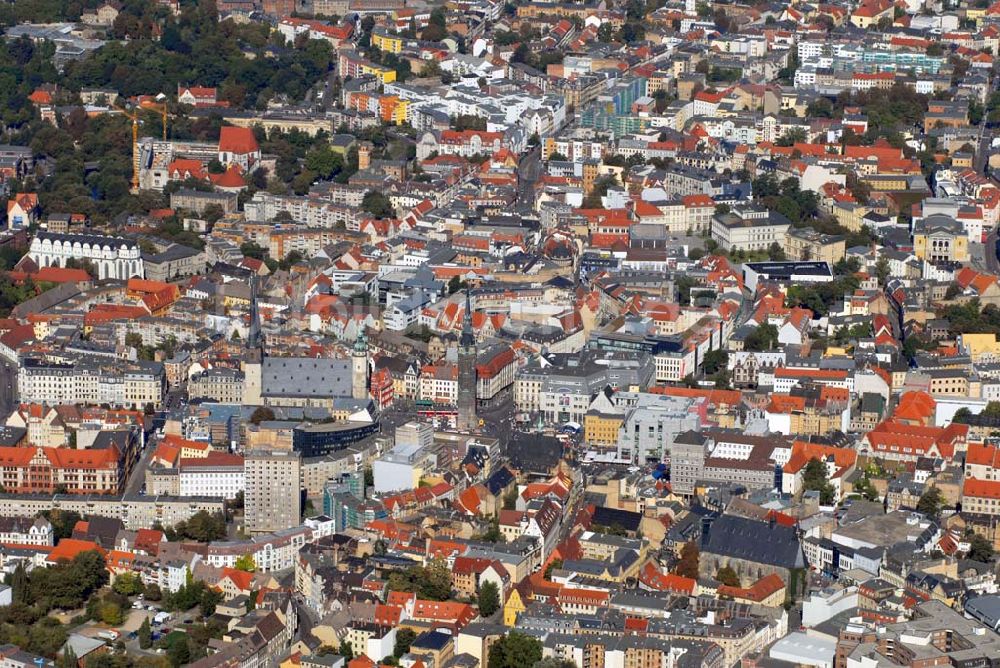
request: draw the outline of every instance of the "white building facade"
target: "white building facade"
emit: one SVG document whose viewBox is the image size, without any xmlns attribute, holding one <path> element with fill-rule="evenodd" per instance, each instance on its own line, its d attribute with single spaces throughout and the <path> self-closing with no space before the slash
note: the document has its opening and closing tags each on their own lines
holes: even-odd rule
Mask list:
<svg viewBox="0 0 1000 668">
<path fill-rule="evenodd" d="M 39 267 L 66 267 L 69 260 L 86 261 L 92 264 L 96 272 L 96 279 L 113 279 L 126 280 L 133 277 L 144 277 L 144 269 L 139 246 L 134 242 L 125 238 L 87 234 L 59 234 L 40 231 L 32 241 L 28 255 Z"/>
</svg>

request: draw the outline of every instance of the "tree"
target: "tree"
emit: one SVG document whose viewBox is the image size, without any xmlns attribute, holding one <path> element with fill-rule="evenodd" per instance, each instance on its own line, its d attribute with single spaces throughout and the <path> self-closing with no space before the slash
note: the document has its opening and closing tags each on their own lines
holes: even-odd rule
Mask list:
<svg viewBox="0 0 1000 668">
<path fill-rule="evenodd" d="M 589 209 L 601 208 L 603 206 L 602 202 L 602 198 L 607 195 L 608 190 L 613 186 L 618 185 L 618 178 L 613 174 L 608 174 L 598 178 L 594 183 L 592 189 L 583 200 L 582 208 Z"/>
<path fill-rule="evenodd" d="M 349 662 L 355 655 L 354 650 L 352 644 L 345 640 L 341 642 L 338 653 L 345 658 L 345 660 Z"/>
<path fill-rule="evenodd" d="M 778 331 L 775 325 L 768 323 L 764 323 L 759 325 L 749 334 L 744 342 L 744 346 L 745 350 L 760 352 L 774 349 L 778 343 Z"/>
<path fill-rule="evenodd" d="M 725 585 L 732 587 L 740 587 L 740 578 L 732 567 L 727 565 L 719 569 L 716 575 L 716 580 Z"/>
<path fill-rule="evenodd" d="M 806 115 L 807 118 L 816 118 L 820 117 L 825 118 L 832 118 L 834 111 L 832 103 L 827 98 L 819 97 L 807 106 Z"/>
<path fill-rule="evenodd" d="M 206 222 L 212 225 L 222 219 L 225 215 L 225 213 L 221 206 L 217 204 L 211 204 L 206 206 L 201 216 Z"/>
<path fill-rule="evenodd" d="M 172 529 L 167 531 L 168 537 L 172 539 L 183 538 L 205 543 L 226 538 L 226 522 L 221 513 L 210 513 L 204 509 L 194 514 L 187 520 L 179 522 Z"/>
<path fill-rule="evenodd" d="M 191 657 L 187 634 L 183 633 L 171 633 L 169 636 L 169 643 L 167 649 L 167 656 L 172 666 L 177 667 L 184 665 L 190 662 Z"/>
<path fill-rule="evenodd" d="M 676 574 L 686 578 L 697 579 L 699 575 L 699 565 L 700 553 L 697 545 L 694 541 L 690 541 L 682 547 L 680 557 L 675 569 Z"/>
<path fill-rule="evenodd" d="M 383 219 L 392 217 L 395 213 L 389 198 L 383 193 L 375 191 L 368 191 L 363 198 L 361 206 L 362 210 L 368 213 L 372 216 L 378 219 Z"/>
<path fill-rule="evenodd" d="M 703 367 L 705 375 L 712 375 L 721 370 L 726 370 L 728 363 L 728 353 L 724 350 L 712 350 L 705 354 L 703 362 Z"/>
<path fill-rule="evenodd" d="M 786 255 L 784 250 L 781 245 L 774 241 L 768 248 L 768 256 L 771 261 L 777 262 L 786 260 Z"/>
<path fill-rule="evenodd" d="M 935 486 L 931 486 L 922 494 L 918 501 L 916 509 L 919 513 L 923 514 L 930 518 L 935 519 L 937 518 L 944 503 L 943 493 Z"/>
<path fill-rule="evenodd" d="M 776 145 L 781 146 L 792 146 L 797 143 L 803 143 L 807 141 L 808 135 L 805 128 L 796 127 L 788 129 L 776 142 Z"/>
<path fill-rule="evenodd" d="M 267 256 L 267 249 L 251 241 L 241 243 L 240 252 L 246 257 L 262 260 Z"/>
<path fill-rule="evenodd" d="M 411 645 L 416 638 L 416 633 L 410 628 L 403 627 L 397 629 L 395 642 L 393 652 L 394 657 L 398 658 L 409 652 Z"/>
<path fill-rule="evenodd" d="M 424 570 L 424 576 L 421 581 L 419 591 L 422 597 L 432 600 L 444 601 L 451 597 L 451 574 L 446 562 L 439 559 L 431 562 Z"/>
<path fill-rule="evenodd" d="M 973 534 L 969 540 L 970 548 L 966 556 L 967 559 L 987 563 L 991 562 L 994 556 L 994 551 L 992 543 L 980 534 Z"/>
<path fill-rule="evenodd" d="M 502 501 L 504 510 L 515 510 L 517 505 L 518 493 L 516 487 L 510 490 L 507 494 L 505 494 Z"/>
<path fill-rule="evenodd" d="M 709 378 L 717 389 L 730 389 L 731 379 L 731 375 L 727 369 L 723 368 L 718 371 Z"/>
<path fill-rule="evenodd" d="M 22 604 L 27 603 L 29 580 L 26 568 L 25 569 L 24 560 L 19 560 L 15 569 L 11 576 L 9 581 L 12 591 L 12 596 L 13 602 Z"/>
<path fill-rule="evenodd" d="M 210 587 L 204 586 L 199 596 L 198 604 L 200 613 L 204 617 L 209 617 L 215 613 L 216 607 L 223 599 L 223 595 L 221 591 Z"/>
<path fill-rule="evenodd" d="M 67 646 L 59 658 L 56 664 L 58 668 L 79 668 L 79 660 L 74 650 L 71 646 Z"/>
<path fill-rule="evenodd" d="M 142 649 L 149 649 L 152 645 L 152 636 L 150 624 L 148 617 L 145 616 L 137 632 L 138 636 L 139 647 Z"/>
<path fill-rule="evenodd" d="M 300 262 L 304 259 L 304 255 L 300 251 L 294 250 L 288 253 L 285 258 L 278 262 L 278 267 L 281 269 L 286 271 L 296 264 Z"/>
<path fill-rule="evenodd" d="M 591 531 L 608 535 L 623 537 L 629 535 L 627 530 L 621 523 L 615 522 L 609 525 L 597 524 L 592 524 Z"/>
<path fill-rule="evenodd" d="M 112 587 L 115 592 L 125 596 L 134 596 L 144 591 L 144 587 L 140 577 L 134 573 L 128 572 L 117 576 Z"/>
<path fill-rule="evenodd" d="M 818 491 L 820 495 L 820 503 L 823 505 L 829 505 L 835 502 L 835 489 L 828 479 L 827 467 L 825 463 L 814 457 L 806 465 L 802 476 L 803 489 L 809 491 Z"/>
<path fill-rule="evenodd" d="M 884 286 L 886 283 L 891 273 L 890 266 L 887 257 L 880 257 L 875 266 L 875 274 L 880 285 Z"/>
<path fill-rule="evenodd" d="M 405 571 L 397 571 L 390 573 L 387 585 L 389 591 L 416 592 L 421 598 L 438 601 L 443 601 L 451 598 L 451 574 L 446 563 L 441 560 L 435 560 L 426 567 L 418 566 L 411 567 Z"/>
<path fill-rule="evenodd" d="M 160 601 L 162 598 L 162 592 L 159 586 L 152 582 L 151 584 L 147 585 L 144 592 L 144 596 L 146 600 L 154 602 Z"/>
<path fill-rule="evenodd" d="M 262 406 L 255 409 L 251 415 L 249 421 L 251 424 L 258 425 L 262 422 L 267 421 L 271 421 L 275 419 L 275 414 L 273 410 L 267 407 Z"/>
<path fill-rule="evenodd" d="M 331 178 L 341 171 L 344 167 L 343 157 L 339 153 L 335 152 L 329 144 L 318 144 L 311 149 L 306 155 L 304 161 L 305 168 L 320 178 L 325 180 Z"/>
<path fill-rule="evenodd" d="M 994 418 L 1000 418 L 1000 401 L 990 401 L 983 409 L 980 414 L 981 415 Z"/>
<path fill-rule="evenodd" d="M 488 529 L 484 532 L 475 537 L 477 538 L 475 539 L 490 543 L 506 542 L 502 532 L 500 531 L 498 519 L 494 518 L 491 522 Z"/>
<path fill-rule="evenodd" d="M 97 620 L 110 626 L 120 626 L 124 621 L 124 615 L 121 607 L 115 603 L 110 601 L 103 601 L 97 608 Z"/>
<path fill-rule="evenodd" d="M 248 553 L 237 558 L 234 564 L 235 569 L 253 573 L 257 567 L 254 559 L 252 555 Z"/>
<path fill-rule="evenodd" d="M 554 657 L 545 657 L 533 665 L 532 668 L 577 668 L 574 661 L 567 659 L 561 659 Z"/>
<path fill-rule="evenodd" d="M 68 538 L 73 535 L 73 528 L 82 518 L 79 513 L 74 510 L 63 510 L 56 508 L 52 510 L 44 510 L 39 514 L 50 522 L 57 541 L 64 538 Z"/>
<path fill-rule="evenodd" d="M 494 614 L 500 608 L 500 601 L 498 587 L 493 581 L 488 581 L 481 584 L 478 596 L 478 604 L 481 617 L 488 617 Z"/>
<path fill-rule="evenodd" d="M 47 568 L 32 570 L 29 575 L 29 593 L 26 599 L 42 606 L 45 611 L 51 608 L 74 609 L 81 607 L 94 593 L 107 584 L 108 576 L 104 559 L 98 551 L 87 551 L 79 554 L 70 561 L 63 561 Z"/>
<path fill-rule="evenodd" d="M 677 299 L 679 304 L 687 306 L 691 304 L 691 297 L 692 289 L 700 284 L 698 280 L 689 276 L 681 275 L 676 279 L 675 283 L 678 293 Z"/>
<path fill-rule="evenodd" d="M 488 668 L 522 668 L 526 666 L 531 666 L 542 658 L 542 644 L 537 638 L 513 630 L 507 635 L 500 638 L 492 646 L 489 653 Z"/>
<path fill-rule="evenodd" d="M 853 492 L 859 494 L 864 498 L 869 501 L 875 502 L 880 500 L 880 496 L 878 491 L 868 476 L 864 475 L 853 487 Z"/>
</svg>

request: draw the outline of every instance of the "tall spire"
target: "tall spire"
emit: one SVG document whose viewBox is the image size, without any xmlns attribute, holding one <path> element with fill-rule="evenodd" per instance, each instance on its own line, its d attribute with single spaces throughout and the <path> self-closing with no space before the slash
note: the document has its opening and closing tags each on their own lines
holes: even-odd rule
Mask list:
<svg viewBox="0 0 1000 668">
<path fill-rule="evenodd" d="M 473 346 L 475 342 L 472 323 L 472 309 L 471 304 L 470 291 L 466 288 L 465 295 L 465 310 L 461 335 L 460 340 L 460 345 L 466 347 Z"/>
<path fill-rule="evenodd" d="M 258 277 L 255 273 L 251 275 L 250 282 L 251 295 L 250 296 L 250 318 L 248 340 L 248 347 L 252 349 L 258 349 L 261 347 L 260 334 L 260 324 L 258 308 Z"/>
<path fill-rule="evenodd" d="M 475 365 L 477 356 L 476 343 L 472 325 L 472 310 L 470 294 L 467 288 L 464 320 L 458 350 L 458 383 L 459 387 L 457 425 L 458 429 L 462 431 L 470 431 L 478 427 L 478 421 L 476 415 L 476 402 L 477 382 Z"/>
</svg>

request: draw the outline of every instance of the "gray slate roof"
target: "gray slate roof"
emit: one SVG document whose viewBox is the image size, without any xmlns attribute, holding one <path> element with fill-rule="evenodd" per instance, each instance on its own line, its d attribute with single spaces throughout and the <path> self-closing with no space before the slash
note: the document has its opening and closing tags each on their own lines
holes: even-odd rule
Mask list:
<svg viewBox="0 0 1000 668">
<path fill-rule="evenodd" d="M 794 528 L 770 523 L 757 521 L 731 515 L 723 515 L 710 523 L 706 536 L 703 529 L 701 552 L 790 569 L 804 567 L 804 561 L 801 546 Z"/>
<path fill-rule="evenodd" d="M 351 361 L 346 359 L 291 357 L 264 357 L 262 364 L 262 392 L 264 396 L 327 397 L 348 397 L 352 395 L 351 380 L 352 376 Z"/>
</svg>

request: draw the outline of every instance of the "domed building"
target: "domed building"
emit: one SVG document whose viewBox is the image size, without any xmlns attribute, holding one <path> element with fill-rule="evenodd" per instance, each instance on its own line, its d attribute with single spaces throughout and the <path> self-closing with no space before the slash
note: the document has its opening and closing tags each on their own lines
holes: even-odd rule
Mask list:
<svg viewBox="0 0 1000 668">
<path fill-rule="evenodd" d="M 578 253 L 578 244 L 571 234 L 563 230 L 557 229 L 548 233 L 542 240 L 540 244 L 540 252 L 542 256 L 549 260 L 561 264 L 572 265 Z"/>
</svg>

